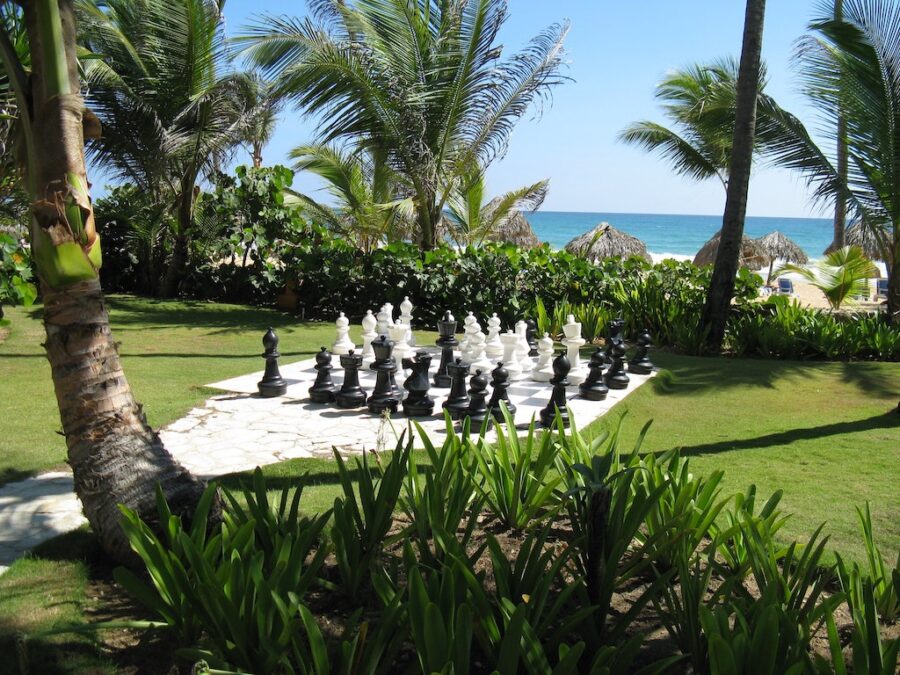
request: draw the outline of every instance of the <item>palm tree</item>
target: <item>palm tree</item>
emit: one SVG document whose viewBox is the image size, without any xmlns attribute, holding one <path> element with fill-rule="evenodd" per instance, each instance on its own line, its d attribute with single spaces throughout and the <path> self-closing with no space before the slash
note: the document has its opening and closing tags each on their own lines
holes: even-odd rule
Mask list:
<svg viewBox="0 0 900 675">
<path fill-rule="evenodd" d="M 370 0 L 354 2 L 343 0 L 316 0 L 313 11 L 318 21 L 266 17 L 237 39 L 250 60 L 276 81 L 278 90 L 302 110 L 319 116 L 321 142 L 349 141 L 372 152 L 381 153 L 402 180 L 402 194 L 412 199 L 419 243 L 423 249 L 434 247 L 443 211 L 458 182 L 477 164 L 482 169 L 505 151 L 512 126 L 562 78 L 560 74 L 567 25 L 553 25 L 534 38 L 525 49 L 507 59 L 501 59 L 501 48 L 495 44 L 507 11 L 507 3 L 494 0 Z"/>
<path fill-rule="evenodd" d="M 459 246 L 473 245 L 477 247 L 500 231 L 515 217 L 522 211 L 535 211 L 543 202 L 549 188 L 548 179 L 510 191 L 485 203 L 484 195 L 486 190 L 484 172 L 476 171 L 457 184 L 457 188 L 448 200 L 445 222 L 450 235 Z"/>
<path fill-rule="evenodd" d="M 823 259 L 816 262 L 811 268 L 790 264 L 786 264 L 776 271 L 776 276 L 789 272 L 798 273 L 824 294 L 832 309 L 838 309 L 849 297 L 869 295 L 868 279 L 878 276 L 878 269 L 864 254 L 858 246 L 847 246 L 830 253 Z"/>
<path fill-rule="evenodd" d="M 246 131 L 246 78 L 226 71 L 227 56 L 221 10 L 224 0 L 78 0 L 82 44 L 99 57 L 84 62 L 89 88 L 88 103 L 101 119 L 103 134 L 89 148 L 92 159 L 111 169 L 118 177 L 135 183 L 159 203 L 167 202 L 175 215 L 172 250 L 160 291 L 163 296 L 175 295 L 186 265 L 190 241 L 194 233 L 194 209 L 198 179 L 221 162 L 223 154 L 233 149 Z"/>
<path fill-rule="evenodd" d="M 263 149 L 271 139 L 278 121 L 278 115 L 283 104 L 283 100 L 276 95 L 271 84 L 265 80 L 258 73 L 249 73 L 244 78 L 240 93 L 244 98 L 243 107 L 245 111 L 240 137 L 240 141 L 247 149 L 251 156 L 253 168 L 260 168 L 263 162 L 262 153 Z"/>
<path fill-rule="evenodd" d="M 801 171 L 814 189 L 814 197 L 822 201 L 845 200 L 855 225 L 870 230 L 874 237 L 884 242 L 881 258 L 888 261 L 888 321 L 900 322 L 900 123 L 900 5 L 886 0 L 843 0 L 842 14 L 835 18 L 835 12 L 828 7 L 824 17 L 809 24 L 814 36 L 805 42 L 800 55 L 805 88 L 828 126 L 835 129 L 843 118 L 846 131 L 847 174 L 845 179 L 796 119 L 772 119 L 773 127 L 764 131 L 766 150 L 781 165 Z"/>
<path fill-rule="evenodd" d="M 763 29 L 765 12 L 765 0 L 747 0 L 741 58 L 737 83 L 733 141 L 729 166 L 726 202 L 720 242 L 701 320 L 700 331 L 707 332 L 706 344 L 715 351 L 721 347 L 738 269 L 741 250 L 751 167 L 754 149 Z"/>
<path fill-rule="evenodd" d="M 337 205 L 329 206 L 303 194 L 296 195 L 310 217 L 355 244 L 360 249 L 368 253 L 381 244 L 401 240 L 409 235 L 410 230 L 408 214 L 411 208 L 409 200 L 397 199 L 396 194 L 399 178 L 387 163 L 383 153 L 370 153 L 321 144 L 296 147 L 289 155 L 295 160 L 294 169 L 310 171 L 326 181 L 326 189 Z"/>
<path fill-rule="evenodd" d="M 23 172 L 32 197 L 31 245 L 43 291 L 46 348 L 76 490 L 90 524 L 105 550 L 119 560 L 128 560 L 131 550 L 120 526 L 118 504 L 124 504 L 151 518 L 155 512 L 155 489 L 158 484 L 179 513 L 191 514 L 204 486 L 172 458 L 146 420 L 129 387 L 122 370 L 99 283 L 100 241 L 95 231 L 83 150 L 84 104 L 80 95 L 73 0 L 30 0 L 21 4 L 31 58 L 30 73 L 13 48 L 5 26 L 0 31 L 0 55 L 5 73 L 15 94 L 25 147 Z"/>
</svg>

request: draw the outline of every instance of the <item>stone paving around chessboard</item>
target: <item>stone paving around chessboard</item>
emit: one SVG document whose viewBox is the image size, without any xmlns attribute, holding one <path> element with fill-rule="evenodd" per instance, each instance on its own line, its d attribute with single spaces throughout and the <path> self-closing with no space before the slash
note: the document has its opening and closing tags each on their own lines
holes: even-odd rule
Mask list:
<svg viewBox="0 0 900 675">
<path fill-rule="evenodd" d="M 409 425 L 400 412 L 389 419 L 373 415 L 364 409 L 344 410 L 335 406 L 310 403 L 307 392 L 315 377 L 314 358 L 282 366 L 281 372 L 288 385 L 285 396 L 264 399 L 258 395 L 256 385 L 262 376 L 262 371 L 207 385 L 228 392 L 214 397 L 159 432 L 167 448 L 188 470 L 205 479 L 296 458 L 332 457 L 332 446 L 343 454 L 358 454 L 366 450 L 391 448 Z M 0 487 L 0 571 L 36 544 L 85 524 L 80 504 L 73 492 L 71 474 L 57 471 Z M 611 390 L 605 401 L 595 402 L 579 398 L 577 387 L 569 387 L 569 409 L 579 428 L 587 425 L 654 376 L 629 374 L 631 382 L 626 390 Z M 552 391 L 549 384 L 527 380 L 513 382 L 508 394 L 517 407 L 516 426 L 523 430 L 546 404 Z M 449 389 L 431 389 L 436 401 L 434 416 L 416 420 L 439 443 L 446 431 L 441 405 Z M 360 384 L 370 394 L 374 385 L 374 372 L 360 371 Z M 336 387 L 341 385 L 341 369 L 337 366 L 332 374 Z M 398 385 L 403 381 L 402 373 L 397 373 Z M 491 430 L 486 437 L 491 440 L 495 434 Z"/>
</svg>

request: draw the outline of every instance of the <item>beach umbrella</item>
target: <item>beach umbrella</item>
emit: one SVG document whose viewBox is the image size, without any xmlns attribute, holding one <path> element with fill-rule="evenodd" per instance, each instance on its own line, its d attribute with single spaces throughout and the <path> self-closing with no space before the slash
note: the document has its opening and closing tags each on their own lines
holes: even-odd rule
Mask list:
<svg viewBox="0 0 900 675">
<path fill-rule="evenodd" d="M 539 247 L 542 243 L 534 232 L 525 216 L 520 210 L 516 209 L 509 218 L 502 220 L 496 229 L 488 234 L 485 239 L 491 241 L 509 243 L 514 244 L 524 249 L 531 249 Z M 485 207 L 489 214 L 500 200 L 496 198 Z"/>
<path fill-rule="evenodd" d="M 845 235 L 845 244 L 854 245 L 861 248 L 865 256 L 874 261 L 880 261 L 892 264 L 891 248 L 887 233 L 883 228 L 873 227 L 864 227 L 858 222 L 847 228 Z"/>
<path fill-rule="evenodd" d="M 769 269 L 765 284 L 770 284 L 775 261 L 779 259 L 785 262 L 803 265 L 808 262 L 808 257 L 802 249 L 792 240 L 782 233 L 774 231 L 755 240 L 769 258 Z"/>
<path fill-rule="evenodd" d="M 744 235 L 742 238 L 739 265 L 749 269 L 760 269 L 769 262 L 769 258 L 756 241 Z M 719 246 L 721 233 L 717 232 L 711 239 L 707 241 L 696 255 L 693 261 L 693 265 L 704 266 L 714 263 Z"/>
<path fill-rule="evenodd" d="M 638 256 L 652 263 L 652 261 L 643 242 L 637 238 L 615 229 L 606 222 L 601 222 L 592 230 L 573 239 L 565 245 L 565 250 L 580 257 L 595 261 L 601 259 L 612 257 L 626 258 L 632 256 Z"/>
</svg>

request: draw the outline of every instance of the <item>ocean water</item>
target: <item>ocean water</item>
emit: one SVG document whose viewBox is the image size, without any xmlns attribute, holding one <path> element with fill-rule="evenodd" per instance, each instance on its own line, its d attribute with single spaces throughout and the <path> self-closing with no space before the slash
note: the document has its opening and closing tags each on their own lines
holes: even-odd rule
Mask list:
<svg viewBox="0 0 900 675">
<path fill-rule="evenodd" d="M 562 248 L 572 239 L 588 231 L 601 222 L 607 222 L 612 226 L 643 241 L 649 252 L 655 255 L 694 256 L 707 240 L 721 228 L 722 216 L 661 214 L 567 212 L 539 211 L 525 215 L 539 239 L 548 243 L 554 248 Z M 753 239 L 778 230 L 796 242 L 811 259 L 821 258 L 826 247 L 832 242 L 832 220 L 823 218 L 746 217 L 745 234 Z"/>
</svg>

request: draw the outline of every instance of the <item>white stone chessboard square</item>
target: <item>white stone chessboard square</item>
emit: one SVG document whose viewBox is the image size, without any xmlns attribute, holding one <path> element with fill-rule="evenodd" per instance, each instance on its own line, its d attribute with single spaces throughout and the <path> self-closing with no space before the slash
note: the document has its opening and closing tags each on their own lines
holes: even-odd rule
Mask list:
<svg viewBox="0 0 900 675">
<path fill-rule="evenodd" d="M 409 433 L 409 420 L 402 413 L 402 407 L 392 416 L 372 415 L 366 408 L 342 409 L 333 404 L 314 404 L 309 399 L 308 390 L 316 379 L 315 360 L 310 359 L 280 366 L 281 374 L 288 384 L 285 396 L 260 398 L 257 387 L 262 371 L 206 385 L 230 393 L 213 398 L 161 432 L 166 447 L 193 472 L 200 476 L 211 477 L 297 457 L 332 457 L 332 446 L 343 454 L 356 454 L 369 450 L 393 447 L 404 432 Z M 579 397 L 577 385 L 569 388 L 568 407 L 578 426 L 584 428 L 655 375 L 629 374 L 630 384 L 626 390 L 611 390 L 605 401 L 590 401 Z M 552 388 L 548 383 L 521 380 L 511 383 L 509 397 L 517 407 L 515 422 L 518 429 L 525 429 L 549 400 Z M 442 405 L 450 389 L 432 387 L 429 393 L 435 400 L 435 413 L 430 417 L 414 418 L 437 444 L 446 434 Z M 360 384 L 369 395 L 374 389 L 376 374 L 366 367 L 360 370 Z M 338 389 L 342 383 L 343 371 L 333 356 L 332 379 Z M 439 363 L 439 349 L 425 348 L 433 356 L 431 376 Z M 405 376 L 399 369 L 395 380 L 401 387 Z M 496 438 L 493 429 L 486 434 L 488 441 Z"/>
</svg>

